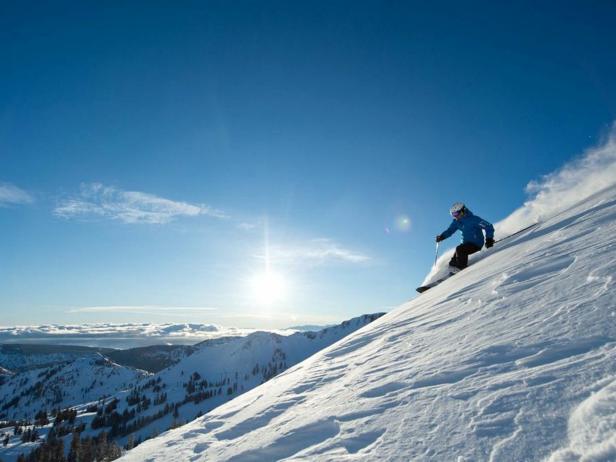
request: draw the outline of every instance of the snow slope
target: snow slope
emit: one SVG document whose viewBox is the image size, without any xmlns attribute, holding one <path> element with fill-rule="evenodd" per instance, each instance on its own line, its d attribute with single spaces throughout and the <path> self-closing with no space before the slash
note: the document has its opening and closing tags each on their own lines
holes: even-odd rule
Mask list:
<svg viewBox="0 0 616 462">
<path fill-rule="evenodd" d="M 262 385 L 183 427 L 172 430 L 129 451 L 122 461 L 270 461 L 277 460 L 312 461 L 383 460 L 396 461 L 616 461 L 616 211 L 616 186 L 591 195 L 532 229 L 496 245 L 464 271 Z"/>
</svg>

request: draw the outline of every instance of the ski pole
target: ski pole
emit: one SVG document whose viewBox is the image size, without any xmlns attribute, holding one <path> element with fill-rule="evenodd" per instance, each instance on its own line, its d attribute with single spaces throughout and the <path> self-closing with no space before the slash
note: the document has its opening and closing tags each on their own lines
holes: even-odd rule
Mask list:
<svg viewBox="0 0 616 462">
<path fill-rule="evenodd" d="M 436 243 L 436 249 L 435 258 L 434 262 L 433 267 L 436 266 L 437 261 L 438 257 L 439 245 L 441 243 L 437 242 Z"/>
</svg>

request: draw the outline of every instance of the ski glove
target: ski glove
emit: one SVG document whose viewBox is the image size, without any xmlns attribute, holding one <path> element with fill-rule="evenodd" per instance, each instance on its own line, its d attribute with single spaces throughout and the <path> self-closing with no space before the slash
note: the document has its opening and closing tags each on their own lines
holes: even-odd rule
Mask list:
<svg viewBox="0 0 616 462">
<path fill-rule="evenodd" d="M 492 238 L 487 238 L 485 243 L 485 247 L 487 248 L 491 248 L 494 244 L 494 239 Z"/>
<path fill-rule="evenodd" d="M 437 235 L 436 237 L 436 241 L 437 243 L 442 241 L 445 239 L 441 236 L 443 235 Z"/>
</svg>

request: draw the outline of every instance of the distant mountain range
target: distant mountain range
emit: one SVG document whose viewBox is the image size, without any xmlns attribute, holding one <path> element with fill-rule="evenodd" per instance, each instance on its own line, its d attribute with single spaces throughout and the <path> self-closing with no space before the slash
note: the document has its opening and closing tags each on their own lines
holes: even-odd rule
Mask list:
<svg viewBox="0 0 616 462">
<path fill-rule="evenodd" d="M 203 340 L 220 337 L 246 335 L 256 330 L 254 329 L 227 328 L 212 324 L 190 323 L 175 323 L 161 324 L 139 323 L 98 323 L 94 324 L 68 325 L 47 325 L 0 327 L 0 344 L 76 345 L 101 348 L 122 349 L 155 345 L 168 344 L 192 345 Z"/>
</svg>

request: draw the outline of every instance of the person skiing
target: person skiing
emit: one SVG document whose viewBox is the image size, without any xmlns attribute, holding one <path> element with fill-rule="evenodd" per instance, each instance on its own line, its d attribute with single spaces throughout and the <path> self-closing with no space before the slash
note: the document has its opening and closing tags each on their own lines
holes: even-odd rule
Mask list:
<svg viewBox="0 0 616 462">
<path fill-rule="evenodd" d="M 454 255 L 450 261 L 449 265 L 461 270 L 468 266 L 468 256 L 480 250 L 485 245 L 487 249 L 494 245 L 494 228 L 492 224 L 474 214 L 461 202 L 455 202 L 450 209 L 450 213 L 453 218 L 451 225 L 443 232 L 436 236 L 436 243 L 440 242 L 446 239 L 459 230 L 462 232 L 462 243 L 456 247 Z M 484 239 L 484 230 L 485 232 L 485 242 Z"/>
</svg>

